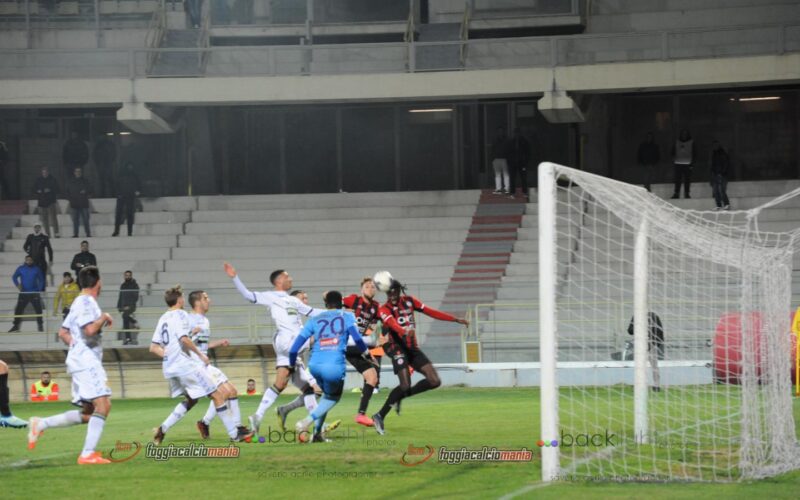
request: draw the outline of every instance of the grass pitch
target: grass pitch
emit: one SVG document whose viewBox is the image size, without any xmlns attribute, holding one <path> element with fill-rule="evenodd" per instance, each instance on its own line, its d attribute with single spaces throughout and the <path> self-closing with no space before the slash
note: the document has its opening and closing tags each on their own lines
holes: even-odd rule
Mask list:
<svg viewBox="0 0 800 500">
<path fill-rule="evenodd" d="M 178 400 L 158 399 L 113 401 L 113 408 L 98 449 L 127 461 L 104 466 L 76 466 L 76 458 L 85 437 L 86 426 L 46 430 L 34 452 L 26 450 L 26 430 L 0 429 L 0 498 L 48 499 L 91 498 L 325 498 L 497 498 L 511 493 L 527 498 L 796 498 L 800 489 L 800 471 L 767 480 L 726 484 L 690 483 L 657 483 L 565 482 L 544 486 L 540 481 L 539 414 L 538 389 L 480 389 L 446 388 L 426 393 L 405 401 L 401 417 L 392 412 L 386 421 L 387 435 L 381 436 L 352 422 L 360 395 L 347 393 L 328 419 L 342 418 L 343 426 L 333 434 L 333 442 L 309 445 L 292 442 L 292 434 L 278 436 L 274 409 L 263 419 L 262 433 L 274 442 L 241 444 L 238 458 L 173 458 L 163 462 L 145 456 L 152 429 L 162 422 Z M 445 446 L 455 448 L 529 449 L 534 453 L 530 462 L 448 464 L 438 460 L 438 448 Z M 169 432 L 163 445 L 228 446 L 220 421 L 212 423 L 212 439 L 202 442 L 194 425 L 208 406 L 203 401 Z M 13 404 L 14 413 L 23 418 L 53 414 L 70 409 L 68 403 Z M 259 398 L 240 398 L 243 417 L 255 411 Z M 374 396 L 369 409 L 376 411 L 387 395 L 383 392 Z M 302 408 L 289 415 L 289 428 L 306 413 Z M 794 401 L 795 420 L 800 422 L 800 398 Z M 287 403 L 293 396 L 281 396 L 278 405 Z M 142 451 L 134 455 L 136 443 L 142 443 Z M 434 455 L 423 461 L 431 449 Z"/>
</svg>

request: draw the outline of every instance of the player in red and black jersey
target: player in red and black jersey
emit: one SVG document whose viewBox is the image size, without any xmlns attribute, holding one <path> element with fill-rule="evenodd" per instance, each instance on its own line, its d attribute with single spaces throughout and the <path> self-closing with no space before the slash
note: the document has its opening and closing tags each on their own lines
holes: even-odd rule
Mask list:
<svg viewBox="0 0 800 500">
<path fill-rule="evenodd" d="M 374 298 L 377 290 L 371 277 L 367 277 L 362 280 L 360 294 L 353 294 L 343 298 L 343 307 L 352 310 L 356 318 L 358 330 L 369 349 L 375 347 L 376 343 L 373 339 L 372 332 L 377 322 L 380 305 Z M 364 383 L 358 413 L 355 418 L 356 423 L 370 427 L 374 425 L 372 419 L 366 416 L 366 410 L 374 390 L 378 383 L 378 372 L 375 365 L 363 357 L 351 338 L 346 349 L 346 360 L 364 377 Z"/>
<path fill-rule="evenodd" d="M 399 403 L 403 399 L 438 387 L 441 383 L 436 370 L 426 355 L 420 350 L 416 335 L 415 310 L 435 319 L 454 322 L 468 326 L 469 322 L 429 307 L 424 304 L 415 297 L 405 294 L 405 287 L 394 279 L 387 294 L 387 301 L 379 310 L 379 315 L 383 324 L 389 331 L 389 339 L 384 345 L 384 352 L 391 358 L 395 374 L 398 376 L 400 384 L 392 390 L 381 410 L 372 417 L 376 431 L 380 434 L 384 435 L 384 421 L 392 406 Z M 412 387 L 410 383 L 409 365 L 424 375 L 425 379 L 420 381 Z"/>
</svg>

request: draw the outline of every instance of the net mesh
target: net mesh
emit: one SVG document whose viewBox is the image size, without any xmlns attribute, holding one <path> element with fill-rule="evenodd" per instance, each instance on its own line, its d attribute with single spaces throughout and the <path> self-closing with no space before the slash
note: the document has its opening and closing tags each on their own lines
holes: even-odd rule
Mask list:
<svg viewBox="0 0 800 500">
<path fill-rule="evenodd" d="M 680 209 L 635 186 L 556 165 L 557 188 L 555 213 L 557 274 L 556 285 L 556 354 L 557 362 L 559 450 L 561 473 L 615 480 L 673 480 L 728 481 L 769 476 L 800 468 L 800 454 L 792 412 L 791 371 L 792 336 L 790 332 L 792 259 L 799 232 L 768 232 L 759 229 L 759 210 L 702 212 Z M 645 222 L 647 229 L 647 305 L 649 326 L 663 325 L 664 342 L 648 341 L 646 436 L 638 436 L 634 420 L 634 382 L 633 337 L 629 332 L 634 309 L 634 255 L 636 235 Z"/>
</svg>

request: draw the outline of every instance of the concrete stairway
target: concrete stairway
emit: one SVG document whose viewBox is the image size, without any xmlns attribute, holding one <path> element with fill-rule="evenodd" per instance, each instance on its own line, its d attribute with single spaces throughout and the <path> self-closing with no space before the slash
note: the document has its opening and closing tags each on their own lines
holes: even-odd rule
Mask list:
<svg viewBox="0 0 800 500">
<path fill-rule="evenodd" d="M 202 75 L 201 55 L 199 51 L 184 50 L 160 52 L 148 76 L 153 77 L 193 77 Z M 161 49 L 186 49 L 197 48 L 199 45 L 201 30 L 195 29 L 171 29 L 167 31 Z"/>
</svg>

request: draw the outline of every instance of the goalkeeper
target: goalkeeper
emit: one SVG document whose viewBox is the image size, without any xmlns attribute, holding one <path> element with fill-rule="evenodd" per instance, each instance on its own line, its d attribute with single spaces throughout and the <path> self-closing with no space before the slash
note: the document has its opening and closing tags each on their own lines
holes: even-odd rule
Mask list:
<svg viewBox="0 0 800 500">
<path fill-rule="evenodd" d="M 355 316 L 351 312 L 342 311 L 343 301 L 341 293 L 337 291 L 329 291 L 324 294 L 323 299 L 327 310 L 309 320 L 296 338 L 289 352 L 289 361 L 290 369 L 294 369 L 299 351 L 308 340 L 313 336 L 313 343 L 309 368 L 312 374 L 323 389 L 323 395 L 318 405 L 307 417 L 296 424 L 296 428 L 299 438 L 308 429 L 312 422 L 316 423 L 312 442 L 325 442 L 322 431 L 325 418 L 329 410 L 338 403 L 343 391 L 345 374 L 345 353 L 348 341 L 348 337 L 352 338 L 363 357 L 376 365 L 357 329 Z"/>
<path fill-rule="evenodd" d="M 652 390 L 655 392 L 661 392 L 660 375 L 658 365 L 658 359 L 664 359 L 664 332 L 662 323 L 659 317 L 656 313 L 652 311 L 648 313 L 648 355 L 653 374 L 653 383 Z M 634 317 L 632 317 L 627 330 L 630 335 L 634 335 Z"/>
</svg>

